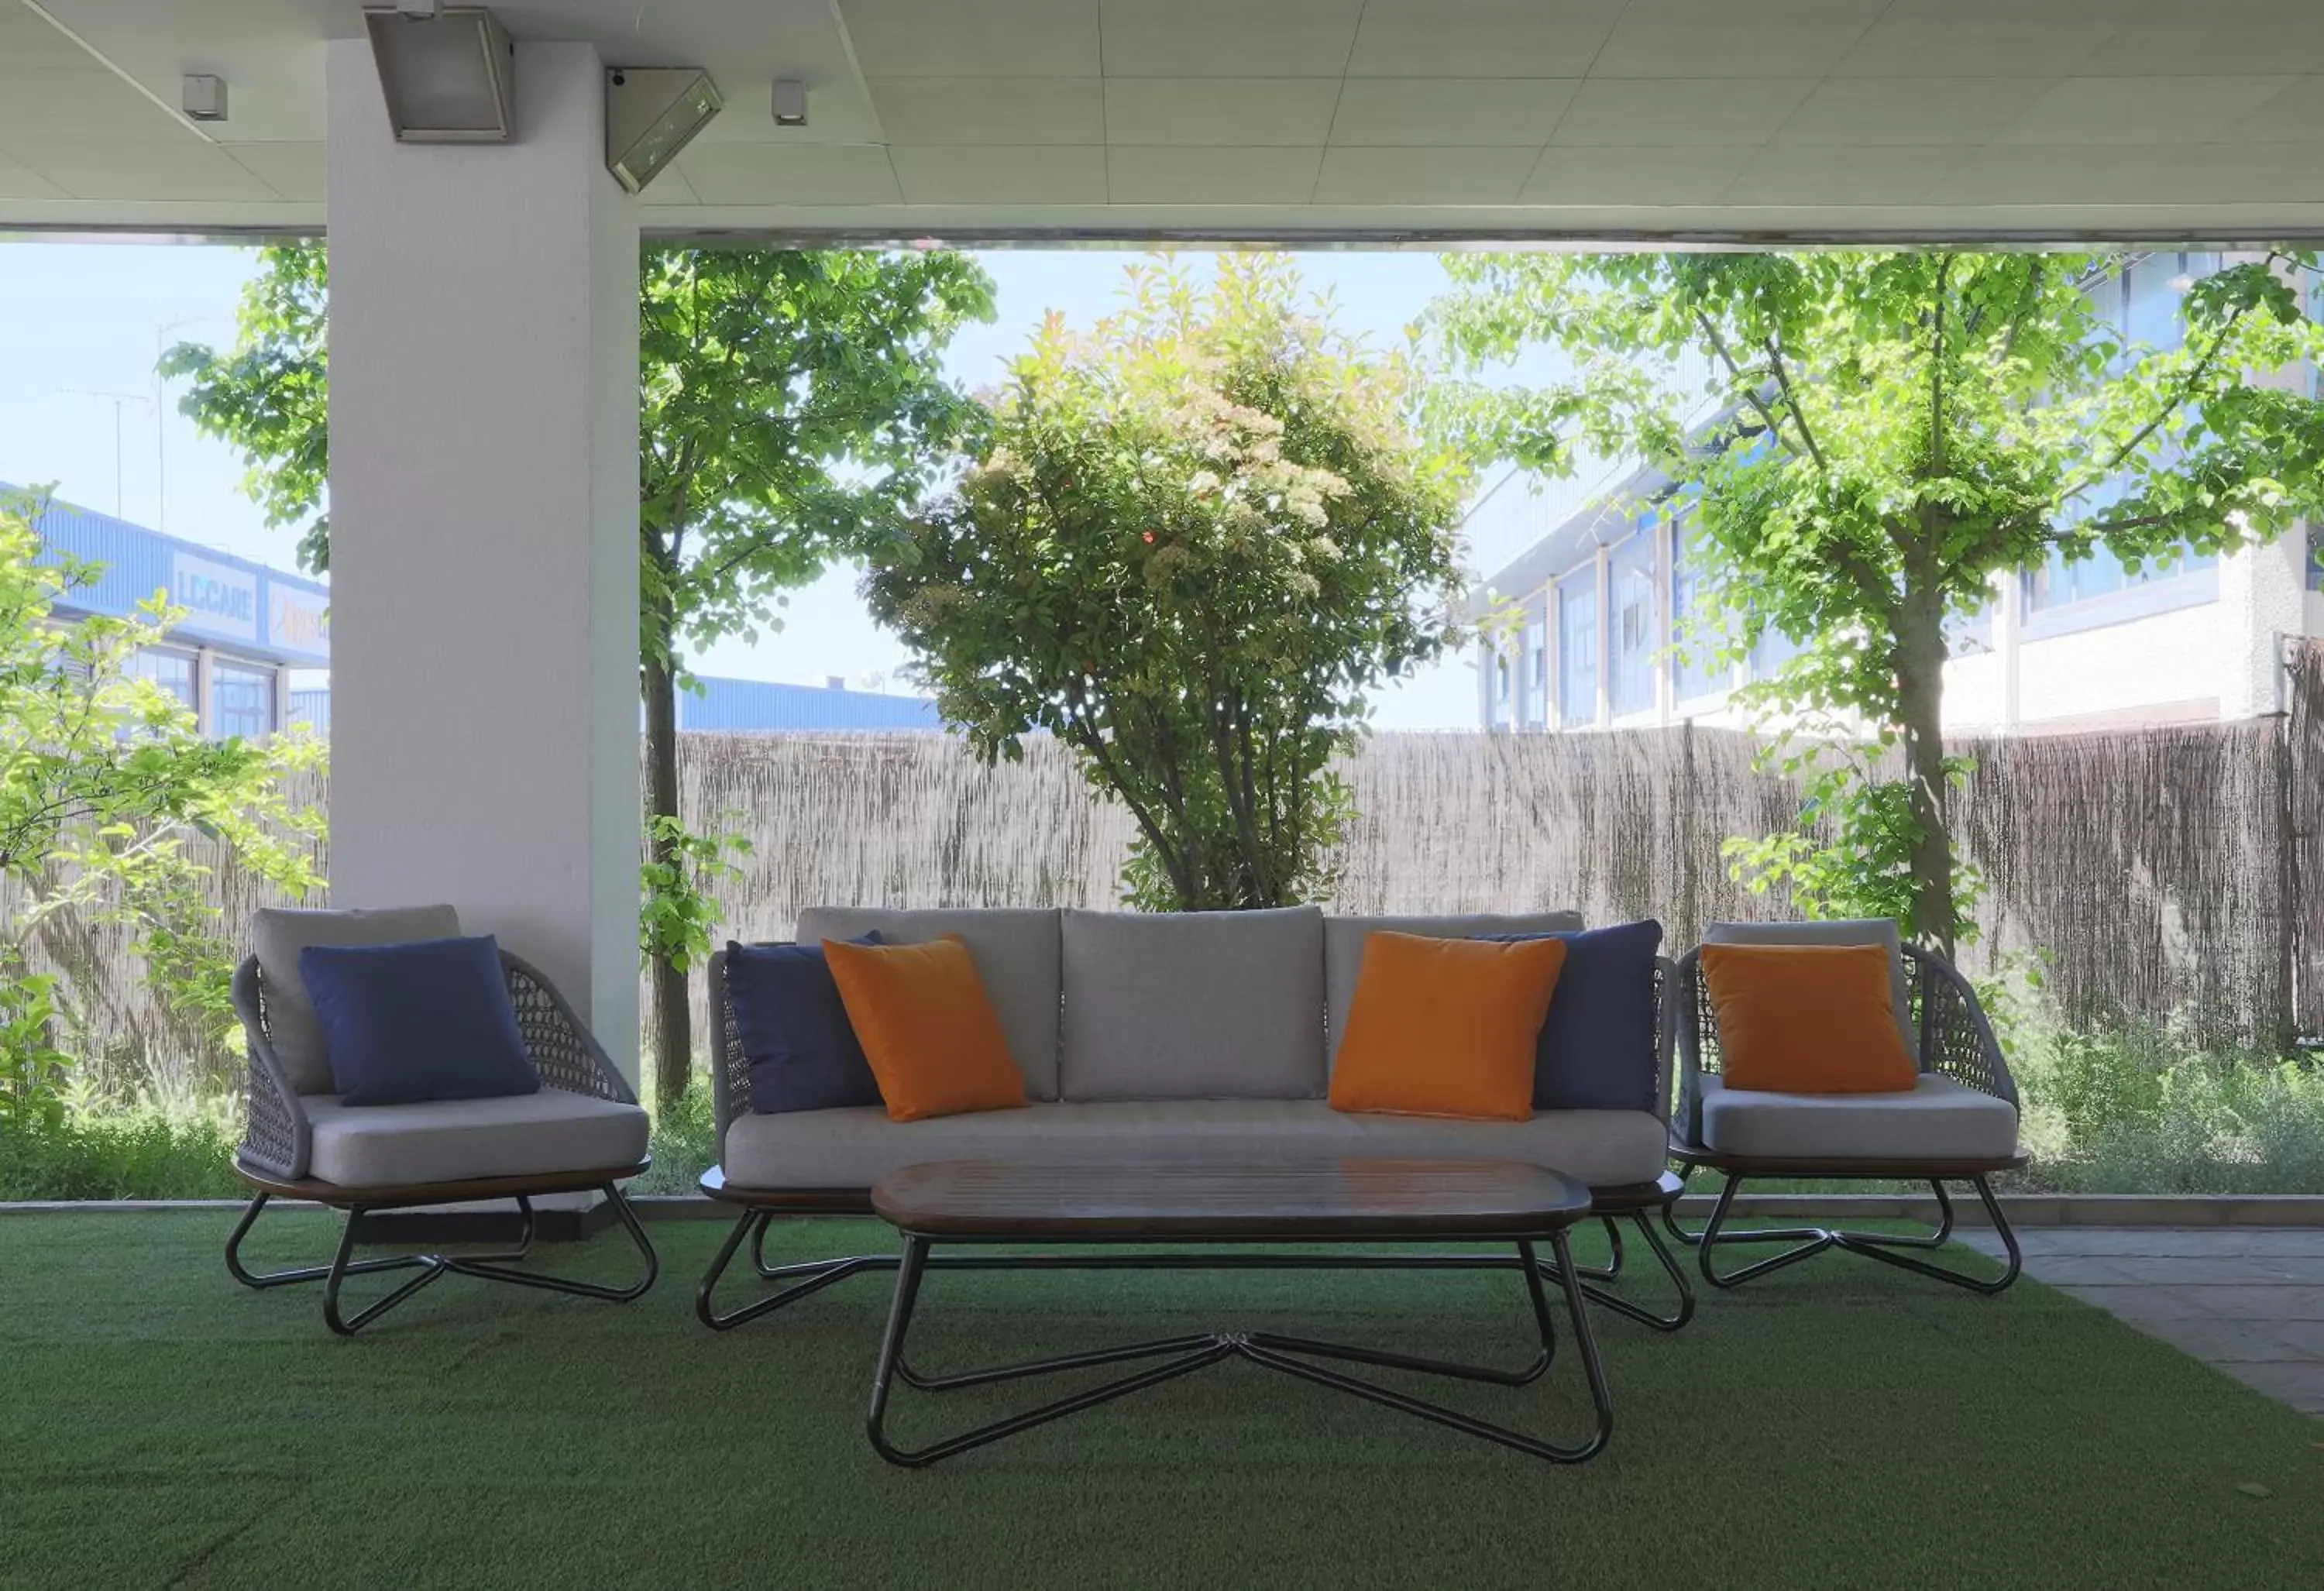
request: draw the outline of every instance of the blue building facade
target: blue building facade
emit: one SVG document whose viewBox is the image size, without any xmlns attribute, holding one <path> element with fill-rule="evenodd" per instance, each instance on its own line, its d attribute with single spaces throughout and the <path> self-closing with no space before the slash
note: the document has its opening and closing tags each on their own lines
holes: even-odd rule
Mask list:
<svg viewBox="0 0 2324 1591">
<path fill-rule="evenodd" d="M 300 712 L 321 694 L 294 675 L 327 668 L 329 660 L 329 593 L 323 584 L 73 504 L 50 500 L 32 521 L 47 557 L 70 557 L 103 566 L 97 581 L 66 593 L 57 611 L 68 619 L 91 615 L 126 616 L 158 596 L 180 615 L 161 643 L 142 649 L 134 667 L 182 700 L 208 735 L 256 738 L 304 721 Z M 19 491 L 0 483 L 0 496 Z"/>
<path fill-rule="evenodd" d="M 126 616 L 158 594 L 182 615 L 160 644 L 143 649 L 134 667 L 183 700 L 208 735 L 254 738 L 296 724 L 328 732 L 329 587 L 318 582 L 75 505 L 51 500 L 32 521 L 48 556 L 69 556 L 104 566 L 98 578 L 57 605 L 61 617 Z M 682 692 L 678 705 L 681 730 L 730 732 L 936 731 L 943 725 L 927 698 L 847 689 L 836 676 L 822 686 L 703 676 L 699 692 Z M 0 497 L 18 492 L 0 483 Z"/>
</svg>

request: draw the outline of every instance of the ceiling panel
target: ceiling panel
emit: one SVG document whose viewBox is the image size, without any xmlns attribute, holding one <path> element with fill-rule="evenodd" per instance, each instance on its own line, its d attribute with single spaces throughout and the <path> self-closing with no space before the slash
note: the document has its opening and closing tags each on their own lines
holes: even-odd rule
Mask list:
<svg viewBox="0 0 2324 1591">
<path fill-rule="evenodd" d="M 2155 76 L 2184 74 L 2324 73 L 2324 8 L 2310 0 L 2188 0 L 2183 4 L 2145 0 L 2139 12 L 2102 42 L 2082 69 L 2095 75 Z"/>
<path fill-rule="evenodd" d="M 1752 152 L 1727 146 L 1649 146 L 1571 148 L 1554 146 L 1545 150 L 1519 195 L 1523 203 L 1544 205 L 1703 205 L 1718 202 L 1738 174 Z"/>
<path fill-rule="evenodd" d="M 906 203 L 934 205 L 1060 205 L 1104 203 L 1107 192 L 1106 151 L 1102 145 L 1079 146 L 895 146 L 890 152 Z"/>
<path fill-rule="evenodd" d="M 67 198 L 64 190 L 5 155 L 0 155 L 0 198 L 37 199 L 52 199 Z"/>
<path fill-rule="evenodd" d="M 1099 75 L 1098 7 L 1092 0 L 837 0 L 862 71 L 867 78 L 909 77 L 1003 78 Z"/>
<path fill-rule="evenodd" d="M 804 204 L 843 206 L 898 203 L 902 197 L 888 149 L 875 145 L 798 144 L 780 145 L 734 143 L 690 146 L 678 160 L 687 182 L 703 202 L 709 205 Z"/>
<path fill-rule="evenodd" d="M 1812 78 L 1766 78 L 1720 82 L 1699 79 L 1592 80 L 1582 83 L 1556 131 L 1553 143 L 1562 145 L 1728 144 L 1756 145 L 1767 142 L 1802 104 L 1817 82 Z"/>
<path fill-rule="evenodd" d="M 1831 70 L 1877 17 L 1888 0 L 1631 0 L 1589 70 L 1591 77 L 1648 78 L 1818 77 Z"/>
<path fill-rule="evenodd" d="M 2000 71 L 2032 77 L 2062 75 L 2080 69 L 2134 12 L 2119 0 L 1895 0 L 1833 68 L 1835 75 L 1887 77 L 1976 77 Z"/>
<path fill-rule="evenodd" d="M 2152 144 L 2210 142 L 2282 94 L 2295 80 L 2288 76 L 2269 77 L 2076 78 L 2064 79 L 2045 91 L 2021 116 L 2001 129 L 1998 143 L 2055 144 L 2112 143 Z"/>
<path fill-rule="evenodd" d="M 1394 148 L 1333 146 L 1326 151 L 1314 196 L 1318 204 L 1347 203 L 1417 205 L 1502 204 L 1514 203 L 1536 158 L 1537 151 L 1517 148 Z"/>
<path fill-rule="evenodd" d="M 2264 142 L 2324 137 L 2324 76 L 2295 78 L 2288 87 L 2236 125 L 2233 132 L 2237 138 Z"/>
<path fill-rule="evenodd" d="M 1352 48 L 1361 0 L 1101 0 L 1104 74 L 1108 77 L 1340 77 Z"/>
<path fill-rule="evenodd" d="M 1316 187 L 1322 148 L 1257 147 L 1130 147 L 1116 145 L 1107 151 L 1110 201 L 1119 204 L 1192 203 L 1305 205 Z"/>
<path fill-rule="evenodd" d="M 1729 203 L 1758 205 L 1830 204 L 1913 204 L 1974 152 L 1961 146 L 1830 145 L 1772 145 L 1754 155 L 1724 195 Z"/>
<path fill-rule="evenodd" d="M 225 152 L 286 200 L 320 204 L 326 197 L 327 149 L 322 143 L 244 143 L 222 144 Z"/>
<path fill-rule="evenodd" d="M 1609 34 L 1626 0 L 1368 0 L 1346 71 L 1354 77 L 1571 78 L 1582 76 Z"/>
<path fill-rule="evenodd" d="M 1991 143 L 1996 132 L 2024 115 L 2052 84 L 2053 79 L 1974 78 L 1914 79 L 1831 78 L 1819 84 L 1772 136 L 1776 143 L 1886 144 L 1905 145 Z"/>
<path fill-rule="evenodd" d="M 973 143 L 1091 143 L 1105 142 L 1105 112 L 1101 83 L 1095 78 L 874 78 L 868 82 L 872 102 L 888 141 L 913 144 Z"/>
<path fill-rule="evenodd" d="M 1321 145 L 1328 141 L 1342 84 L 1328 78 L 1108 78 L 1103 85 L 1106 143 L 1138 145 Z"/>
<path fill-rule="evenodd" d="M 1574 79 L 1425 78 L 1349 78 L 1342 88 L 1331 133 L 1332 143 L 1364 145 L 1541 145 L 1548 140 L 1579 86 Z"/>
<path fill-rule="evenodd" d="M 663 169 L 650 183 L 638 198 L 643 206 L 670 208 L 696 206 L 702 202 L 685 175 L 680 163 L 673 162 Z"/>
</svg>

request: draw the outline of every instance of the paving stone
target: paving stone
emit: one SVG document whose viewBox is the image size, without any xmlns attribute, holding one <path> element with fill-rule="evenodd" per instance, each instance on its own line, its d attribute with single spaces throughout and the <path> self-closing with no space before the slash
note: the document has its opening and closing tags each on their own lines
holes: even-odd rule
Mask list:
<svg viewBox="0 0 2324 1591">
<path fill-rule="evenodd" d="M 2324 1321 L 2324 1285 L 2282 1284 L 2278 1285 L 2225 1285 L 2171 1288 L 2173 1293 L 2198 1295 L 2205 1311 L 2234 1319 L 2264 1320 Z"/>
<path fill-rule="evenodd" d="M 2324 1363 L 2308 1362 L 2256 1362 L 2224 1364 L 2221 1367 L 2240 1381 L 2297 1409 L 2313 1414 L 2324 1414 Z"/>
<path fill-rule="evenodd" d="M 2218 1312 L 2199 1295 L 2208 1290 L 2177 1290 L 2153 1285 L 2065 1285 L 2062 1290 L 2080 1300 L 2103 1309 L 2133 1324 L 2220 1318 Z"/>
<path fill-rule="evenodd" d="M 2263 1322 L 2208 1317 L 2197 1319 L 2138 1321 L 2139 1328 L 2191 1355 L 2224 1367 L 2250 1363 L 2319 1363 L 2314 1346 L 2287 1339 L 2285 1326 L 2301 1324 L 2324 1326 L 2324 1322 Z"/>
<path fill-rule="evenodd" d="M 2204 1256 L 2121 1254 L 2100 1259 L 2045 1260 L 2044 1265 L 2105 1265 L 2113 1266 L 2127 1279 L 2172 1285 L 2269 1285 L 2289 1283 L 2324 1287 L 2324 1256 L 2286 1255 L 2222 1255 Z M 2075 1279 L 2061 1274 L 2060 1281 Z"/>
</svg>

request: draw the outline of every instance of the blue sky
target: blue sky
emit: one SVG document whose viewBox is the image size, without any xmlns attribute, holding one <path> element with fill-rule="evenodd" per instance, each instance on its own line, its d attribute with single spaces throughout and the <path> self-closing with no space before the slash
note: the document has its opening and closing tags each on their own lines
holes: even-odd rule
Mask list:
<svg viewBox="0 0 2324 1591">
<path fill-rule="evenodd" d="M 0 244 L 0 481 L 55 483 L 60 497 L 286 568 L 295 563 L 290 532 L 270 530 L 238 486 L 244 467 L 229 447 L 200 437 L 176 411 L 173 391 L 156 409 L 156 348 L 179 340 L 230 341 L 238 291 L 255 264 L 250 251 L 217 245 L 152 243 L 57 244 Z M 791 599 L 783 628 L 754 646 L 724 643 L 694 661 L 705 672 L 815 684 L 835 673 L 855 684 L 878 676 L 893 690 L 908 653 L 864 614 L 852 569 L 838 569 Z M 947 371 L 971 387 L 993 382 L 1050 308 L 1084 326 L 1111 308 L 1130 252 L 994 250 L 982 256 L 998 286 L 996 322 L 964 330 L 947 353 Z M 1445 280 L 1434 254 L 1319 252 L 1297 257 L 1308 285 L 1333 292 L 1340 326 L 1391 345 Z M 1376 705 L 1380 727 L 1468 727 L 1475 722 L 1474 667 L 1462 657 L 1386 694 Z"/>
</svg>

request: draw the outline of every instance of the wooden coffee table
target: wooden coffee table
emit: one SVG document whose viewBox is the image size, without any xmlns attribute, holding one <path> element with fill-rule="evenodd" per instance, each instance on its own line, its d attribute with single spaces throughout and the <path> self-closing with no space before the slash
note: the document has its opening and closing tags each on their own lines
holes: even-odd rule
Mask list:
<svg viewBox="0 0 2324 1591">
<path fill-rule="evenodd" d="M 1560 1464 L 1594 1458 L 1610 1435 L 1612 1412 L 1567 1239 L 1569 1228 L 1592 1211 L 1590 1190 L 1556 1172 L 1515 1162 L 1355 1159 L 1246 1165 L 1135 1163 L 1071 1165 L 962 1161 L 905 1166 L 873 1186 L 872 1207 L 902 1235 L 894 1301 L 877 1363 L 867 1422 L 872 1446 L 884 1459 L 908 1467 L 926 1465 L 1232 1357 L 1304 1378 Z M 1109 1255 L 1121 1268 L 1395 1267 L 1404 1255 L 1259 1254 L 1230 1246 L 1283 1244 L 1434 1245 L 1478 1242 L 1513 1243 L 1537 1329 L 1539 1347 L 1529 1363 L 1507 1370 L 1259 1331 L 1214 1330 L 942 1375 L 917 1373 L 903 1356 L 919 1287 L 935 1244 L 1165 1244 L 1199 1251 Z M 1549 1368 L 1556 1345 L 1536 1243 L 1548 1242 L 1596 1415 L 1593 1432 L 1578 1446 L 1560 1447 L 1333 1368 L 1328 1362 L 1352 1363 L 1517 1387 L 1534 1382 Z M 932 1393 L 1139 1359 L 1159 1361 L 1134 1373 L 914 1449 L 897 1447 L 885 1431 L 893 1383 Z"/>
</svg>

